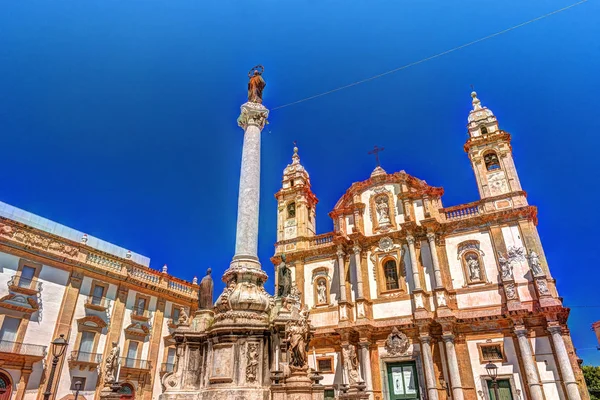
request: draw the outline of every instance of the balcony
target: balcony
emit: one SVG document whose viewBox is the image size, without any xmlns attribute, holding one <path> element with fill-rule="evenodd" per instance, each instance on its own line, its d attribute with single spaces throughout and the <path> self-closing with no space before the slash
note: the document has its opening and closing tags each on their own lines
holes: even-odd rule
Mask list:
<svg viewBox="0 0 600 400">
<path fill-rule="evenodd" d="M 102 358 L 102 354 L 95 353 L 91 353 L 79 351 L 72 351 L 68 361 L 71 368 L 77 367 L 81 370 L 87 369 L 92 370 L 96 368 L 100 363 Z"/>
<path fill-rule="evenodd" d="M 104 297 L 93 296 L 89 296 L 86 300 L 84 305 L 86 309 L 90 309 L 98 311 L 107 311 L 110 306 L 110 300 L 109 300 Z"/>
<path fill-rule="evenodd" d="M 311 248 L 315 248 L 328 246 L 332 244 L 334 239 L 334 234 L 332 233 L 327 233 L 323 234 L 317 235 L 311 238 L 310 245 Z"/>
<path fill-rule="evenodd" d="M 150 317 L 150 312 L 144 308 L 142 307 L 133 307 L 132 310 L 131 315 L 131 319 L 145 322 L 149 321 Z"/>
<path fill-rule="evenodd" d="M 28 363 L 34 363 L 41 360 L 46 356 L 47 352 L 46 353 L 47 347 L 46 346 L 1 340 L 0 341 L 0 359 L 4 362 L 14 362 L 15 364 Z"/>
<path fill-rule="evenodd" d="M 173 372 L 174 368 L 174 364 L 172 363 L 163 363 L 162 362 L 160 371 L 162 374 L 169 373 Z"/>
<path fill-rule="evenodd" d="M 35 278 L 26 278 L 19 275 L 15 275 L 9 280 L 8 285 L 10 291 L 19 293 L 31 296 L 37 295 L 42 289 L 42 282 L 40 282 Z"/>
<path fill-rule="evenodd" d="M 121 357 L 120 362 L 121 369 L 125 370 L 125 369 L 129 370 L 140 371 L 147 371 L 151 369 L 151 363 L 149 360 L 137 359 L 125 357 Z"/>
<path fill-rule="evenodd" d="M 475 217 L 484 213 L 479 202 L 475 202 L 467 204 L 440 209 L 441 213 L 445 216 L 446 221 L 453 221 L 466 219 Z"/>
</svg>

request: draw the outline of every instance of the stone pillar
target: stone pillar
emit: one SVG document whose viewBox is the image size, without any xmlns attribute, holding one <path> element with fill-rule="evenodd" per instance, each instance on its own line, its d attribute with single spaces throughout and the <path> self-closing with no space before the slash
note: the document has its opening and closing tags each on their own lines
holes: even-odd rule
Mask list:
<svg viewBox="0 0 600 400">
<path fill-rule="evenodd" d="M 238 120 L 238 125 L 244 129 L 244 135 L 239 190 L 235 253 L 234 261 L 243 260 L 256 267 L 261 268 L 257 257 L 260 186 L 260 170 L 261 132 L 266 122 L 269 110 L 261 104 L 248 102 L 241 106 L 241 114 Z"/>
<path fill-rule="evenodd" d="M 414 246 L 415 241 L 414 237 L 409 235 L 407 238 L 408 245 L 411 262 L 411 267 L 413 276 L 414 284 L 414 290 L 421 290 L 420 275 L 418 269 L 417 256 L 416 258 L 415 244 Z"/>
<path fill-rule="evenodd" d="M 339 280 L 340 302 L 347 302 L 346 293 L 346 279 L 345 266 L 344 257 L 345 255 L 340 245 L 336 253 L 338 260 Z"/>
<path fill-rule="evenodd" d="M 357 299 L 363 299 L 364 295 L 363 280 L 361 268 L 361 248 L 357 245 L 353 246 L 355 265 L 355 269 L 357 280 Z"/>
<path fill-rule="evenodd" d="M 559 325 L 552 325 L 547 328 L 551 335 L 555 351 L 555 356 L 559 365 L 565 387 L 567 392 L 567 396 L 569 400 L 581 400 L 581 398 L 570 360 L 566 348 L 562 335 L 562 327 Z"/>
<path fill-rule="evenodd" d="M 430 342 L 432 338 L 428 335 L 420 335 L 421 346 L 424 364 L 426 382 L 426 386 L 429 400 L 438 400 L 438 395 L 432 355 L 431 346 Z"/>
<path fill-rule="evenodd" d="M 366 389 L 369 392 L 373 392 L 372 375 L 370 357 L 370 352 L 369 350 L 370 342 L 364 341 L 360 341 L 359 344 L 361 352 L 361 368 L 364 381 L 365 379 Z"/>
<path fill-rule="evenodd" d="M 30 375 L 32 373 L 32 369 L 31 366 L 28 366 L 22 369 L 21 370 L 21 374 L 14 400 L 23 400 L 26 390 Z"/>
<path fill-rule="evenodd" d="M 460 373 L 457 356 L 454 344 L 454 335 L 450 333 L 445 333 L 442 337 L 445 344 L 446 355 L 448 360 L 449 374 L 450 378 L 453 397 L 454 400 L 463 400 L 464 398 Z"/>
<path fill-rule="evenodd" d="M 429 244 L 433 264 L 435 281 L 435 288 L 443 288 L 443 283 L 441 273 L 437 251 L 435 240 L 435 233 L 427 233 L 427 237 Z"/>
<path fill-rule="evenodd" d="M 517 337 L 525 371 L 527 382 L 529 387 L 532 400 L 542 400 L 544 399 L 542 386 L 539 379 L 537 368 L 534 362 L 531 348 L 527 333 L 528 333 L 527 329 L 522 325 L 515 326 L 514 331 Z"/>
</svg>

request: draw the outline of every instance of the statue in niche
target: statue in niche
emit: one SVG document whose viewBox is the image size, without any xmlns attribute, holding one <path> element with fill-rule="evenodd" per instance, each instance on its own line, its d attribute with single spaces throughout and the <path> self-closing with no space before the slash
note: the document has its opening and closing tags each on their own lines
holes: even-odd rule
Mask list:
<svg viewBox="0 0 600 400">
<path fill-rule="evenodd" d="M 481 268 L 479 263 L 479 259 L 476 255 L 471 253 L 471 254 L 467 255 L 466 259 L 469 272 L 469 277 L 470 281 L 475 282 L 480 281 L 481 279 Z"/>
<path fill-rule="evenodd" d="M 266 84 L 262 77 L 265 68 L 261 65 L 257 65 L 251 69 L 248 73 L 249 82 L 248 83 L 248 100 L 249 102 L 262 104 L 262 94 Z"/>
<path fill-rule="evenodd" d="M 208 267 L 205 277 L 201 280 L 199 288 L 199 310 L 212 310 L 213 306 L 213 292 L 214 284 L 211 276 L 212 270 Z"/>
<path fill-rule="evenodd" d="M 498 260 L 500 264 L 501 269 L 502 279 L 513 279 L 513 269 L 512 264 L 510 261 L 503 257 L 501 253 L 498 253 Z"/>
<path fill-rule="evenodd" d="M 310 332 L 308 317 L 308 310 L 306 306 L 300 310 L 298 319 L 294 321 L 288 321 L 286 328 L 286 339 L 288 343 L 289 363 L 290 368 L 297 369 L 305 369 L 307 366 L 307 355 L 309 334 Z"/>
<path fill-rule="evenodd" d="M 278 288 L 277 293 L 278 297 L 286 297 L 290 295 L 292 288 L 291 270 L 287 267 L 286 262 L 286 258 L 285 254 L 281 254 L 281 262 L 278 267 Z"/>
<path fill-rule="evenodd" d="M 539 257 L 535 251 L 531 250 L 529 257 L 528 256 L 532 272 L 536 276 L 543 275 L 543 271 L 541 267 L 541 263 L 540 262 Z"/>
<path fill-rule="evenodd" d="M 110 352 L 105 361 L 104 374 L 104 380 L 105 384 L 115 383 L 117 379 L 118 365 L 119 363 L 120 349 L 117 342 L 112 342 L 112 348 Z"/>
<path fill-rule="evenodd" d="M 343 348 L 344 363 L 347 371 L 350 385 L 354 385 L 361 382 L 360 376 L 358 372 L 358 360 L 356 352 L 355 346 L 351 344 L 347 345 L 349 346 Z"/>
<path fill-rule="evenodd" d="M 387 225 L 391 224 L 389 212 L 388 196 L 378 196 L 375 201 L 376 205 L 376 209 L 378 216 L 378 221 L 379 225 Z"/>
<path fill-rule="evenodd" d="M 319 304 L 325 304 L 327 303 L 326 294 L 327 296 L 327 291 L 325 279 L 320 279 L 317 287 L 318 301 Z"/>
</svg>

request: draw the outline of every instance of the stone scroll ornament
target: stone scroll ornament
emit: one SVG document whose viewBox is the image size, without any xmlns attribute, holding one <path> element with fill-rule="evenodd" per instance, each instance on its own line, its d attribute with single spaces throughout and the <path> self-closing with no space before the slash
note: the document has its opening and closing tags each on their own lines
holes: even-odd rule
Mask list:
<svg viewBox="0 0 600 400">
<path fill-rule="evenodd" d="M 385 343 L 385 348 L 389 356 L 400 356 L 407 355 L 410 347 L 410 342 L 408 338 L 405 334 L 394 327 L 392 331 L 388 336 Z"/>
<path fill-rule="evenodd" d="M 118 369 L 120 351 L 120 347 L 119 347 L 117 342 L 112 342 L 112 348 L 110 352 L 105 361 L 104 370 L 104 380 L 105 384 L 108 384 L 116 382 L 117 378 L 116 376 Z"/>
</svg>

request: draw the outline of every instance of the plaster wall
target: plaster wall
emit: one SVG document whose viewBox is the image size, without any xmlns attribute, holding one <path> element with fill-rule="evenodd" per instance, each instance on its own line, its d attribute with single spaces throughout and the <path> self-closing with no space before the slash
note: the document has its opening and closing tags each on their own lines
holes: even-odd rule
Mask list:
<svg viewBox="0 0 600 400">
<path fill-rule="evenodd" d="M 380 319 L 397 317 L 406 316 L 412 315 L 413 309 L 411 300 L 401 300 L 399 301 L 395 301 L 383 303 L 379 303 L 373 304 L 372 310 L 374 319 Z"/>
<path fill-rule="evenodd" d="M 490 236 L 488 232 L 476 231 L 446 238 L 446 249 L 448 262 L 454 289 L 459 289 L 466 286 L 466 282 L 462 264 L 458 252 L 458 247 L 460 243 L 470 240 L 477 240 L 479 243 L 486 275 L 488 282 L 497 283 L 499 274 L 496 260 Z"/>
<path fill-rule="evenodd" d="M 337 309 L 334 309 L 330 311 L 326 311 L 315 313 L 310 313 L 310 320 L 312 325 L 317 328 L 322 327 L 332 326 L 336 326 L 339 322 L 339 317 Z"/>
<path fill-rule="evenodd" d="M 521 374 L 514 344 L 512 337 L 499 337 L 490 339 L 477 339 L 467 340 L 468 349 L 475 385 L 476 392 L 482 390 L 484 393 L 487 389 L 482 381 L 481 377 L 486 377 L 488 374 L 485 368 L 486 362 L 482 363 L 479 356 L 478 343 L 495 343 L 502 342 L 506 361 L 501 363 L 495 363 L 498 367 L 498 375 L 499 379 L 505 379 L 512 378 L 513 390 L 513 396 L 517 389 L 524 393 L 523 384 L 520 376 Z"/>
<path fill-rule="evenodd" d="M 420 221 L 424 219 L 425 219 L 424 213 L 424 209 L 422 200 L 417 200 L 412 202 L 415 216 L 415 220 L 418 226 L 419 224 L 420 226 Z"/>
<path fill-rule="evenodd" d="M 481 292 L 465 293 L 457 294 L 456 296 L 457 304 L 459 309 L 463 309 L 483 307 L 497 305 L 501 304 L 502 298 L 497 288 L 493 290 L 490 290 Z"/>
</svg>

